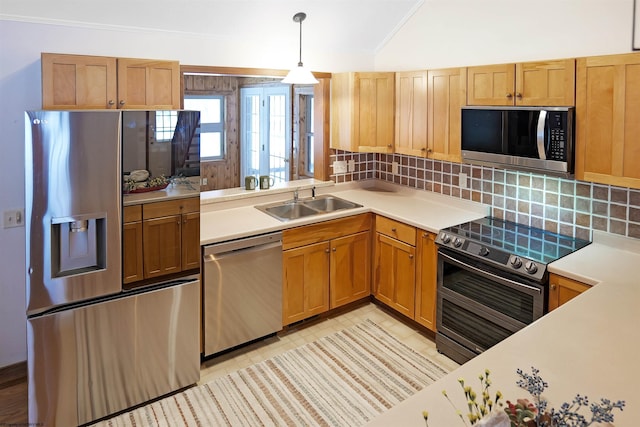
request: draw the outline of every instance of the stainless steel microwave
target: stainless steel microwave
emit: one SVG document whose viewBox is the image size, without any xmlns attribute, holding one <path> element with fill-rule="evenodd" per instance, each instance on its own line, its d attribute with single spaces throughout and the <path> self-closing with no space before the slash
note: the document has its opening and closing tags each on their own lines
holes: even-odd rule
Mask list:
<svg viewBox="0 0 640 427">
<path fill-rule="evenodd" d="M 461 151 L 463 162 L 512 169 L 551 174 L 566 177 L 573 174 L 574 158 L 574 107 L 462 107 Z"/>
</svg>

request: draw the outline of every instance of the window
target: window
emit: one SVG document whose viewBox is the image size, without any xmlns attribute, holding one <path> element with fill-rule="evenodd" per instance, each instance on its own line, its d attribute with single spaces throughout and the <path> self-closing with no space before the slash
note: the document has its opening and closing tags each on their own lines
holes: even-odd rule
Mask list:
<svg viewBox="0 0 640 427">
<path fill-rule="evenodd" d="M 306 164 L 306 175 L 313 177 L 314 173 L 314 132 L 313 134 L 314 126 L 314 96 L 305 96 L 307 124 L 305 131 L 305 135 L 304 142 L 305 140 Z"/>
<path fill-rule="evenodd" d="M 269 175 L 274 181 L 274 185 L 290 180 L 290 173 L 291 119 L 290 86 L 285 86 L 241 88 L 241 183 L 248 176 Z"/>
<path fill-rule="evenodd" d="M 185 95 L 184 104 L 185 109 L 190 110 L 201 111 L 200 122 L 200 159 L 204 161 L 211 160 L 219 160 L 224 158 L 225 149 L 224 126 L 225 108 L 223 95 Z"/>
<path fill-rule="evenodd" d="M 155 140 L 158 142 L 171 142 L 174 132 L 176 126 L 177 120 L 178 115 L 176 111 L 156 111 L 155 130 Z"/>
</svg>

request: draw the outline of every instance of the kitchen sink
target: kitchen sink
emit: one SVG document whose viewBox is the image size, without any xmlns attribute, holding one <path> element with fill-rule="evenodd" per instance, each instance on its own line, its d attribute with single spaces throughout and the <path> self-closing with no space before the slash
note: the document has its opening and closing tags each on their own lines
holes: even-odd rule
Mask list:
<svg viewBox="0 0 640 427">
<path fill-rule="evenodd" d="M 282 221 L 287 221 L 311 216 L 324 214 L 340 210 L 362 207 L 362 205 L 331 195 L 324 195 L 320 196 L 301 199 L 256 206 L 256 208 Z"/>
</svg>

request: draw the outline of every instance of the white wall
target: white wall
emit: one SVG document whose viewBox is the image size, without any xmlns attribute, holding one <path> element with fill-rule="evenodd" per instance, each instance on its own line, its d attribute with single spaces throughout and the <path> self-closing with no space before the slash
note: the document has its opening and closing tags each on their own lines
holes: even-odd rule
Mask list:
<svg viewBox="0 0 640 427">
<path fill-rule="evenodd" d="M 315 70 L 332 72 L 364 70 L 403 70 L 627 52 L 631 42 L 631 0 L 539 0 L 532 2 L 509 0 L 427 0 L 411 19 L 376 55 L 305 51 L 305 65 Z M 41 107 L 40 52 L 49 52 L 164 59 L 176 59 L 185 64 L 287 69 L 293 64 L 290 57 L 276 44 L 249 45 L 238 41 L 208 39 L 183 34 L 72 27 L 0 20 L 0 184 L 0 211 L 24 206 L 24 111 Z M 24 228 L 0 229 L 0 367 L 26 360 Z M 557 18 L 549 18 L 550 11 L 555 11 Z"/>
<path fill-rule="evenodd" d="M 537 0 L 533 1 L 515 0 L 427 0 L 406 23 L 376 54 L 375 69 L 381 71 L 411 70 L 472 65 L 491 64 L 631 52 L 633 0 Z"/>
</svg>

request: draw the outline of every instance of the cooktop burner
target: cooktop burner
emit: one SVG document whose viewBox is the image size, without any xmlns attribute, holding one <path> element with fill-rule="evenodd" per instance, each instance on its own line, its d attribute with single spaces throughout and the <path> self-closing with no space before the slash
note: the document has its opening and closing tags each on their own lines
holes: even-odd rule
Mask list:
<svg viewBox="0 0 640 427">
<path fill-rule="evenodd" d="M 545 273 L 547 264 L 573 252 L 589 244 L 589 241 L 559 234 L 501 219 L 490 217 L 483 218 L 443 229 L 439 234 L 436 242 L 442 246 L 477 257 L 486 259 L 503 266 L 513 271 L 523 271 L 531 275 L 538 276 Z"/>
</svg>

